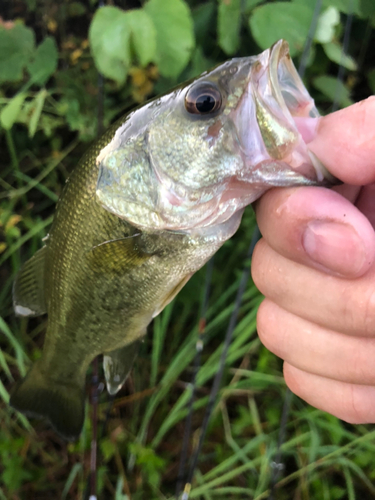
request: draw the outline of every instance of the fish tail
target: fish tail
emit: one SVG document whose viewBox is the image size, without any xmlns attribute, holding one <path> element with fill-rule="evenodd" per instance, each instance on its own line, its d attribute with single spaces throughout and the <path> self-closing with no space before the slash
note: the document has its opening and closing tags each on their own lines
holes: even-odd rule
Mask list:
<svg viewBox="0 0 375 500">
<path fill-rule="evenodd" d="M 23 380 L 16 385 L 10 397 L 10 405 L 27 416 L 36 417 L 44 417 L 48 419 L 56 431 L 65 439 L 71 441 L 76 440 L 81 432 L 84 420 L 84 376 L 81 383 L 72 384 L 60 383 L 50 379 L 41 368 L 41 363 L 37 362 L 31 369 Z"/>
</svg>

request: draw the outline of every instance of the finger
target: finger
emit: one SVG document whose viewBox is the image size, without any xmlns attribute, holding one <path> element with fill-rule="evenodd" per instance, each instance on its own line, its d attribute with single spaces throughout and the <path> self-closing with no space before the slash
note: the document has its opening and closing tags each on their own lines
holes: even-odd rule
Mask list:
<svg viewBox="0 0 375 500">
<path fill-rule="evenodd" d="M 332 331 L 294 315 L 266 299 L 259 308 L 257 318 L 257 330 L 261 341 L 269 350 L 296 368 L 323 377 L 350 383 L 366 385 L 375 385 L 375 369 L 374 365 L 375 353 L 375 338 L 361 337 L 355 337 Z"/>
<path fill-rule="evenodd" d="M 329 413 L 347 422 L 354 424 L 375 423 L 375 387 L 347 383 L 329 379 L 302 371 L 284 362 L 284 376 L 287 384 L 291 391 L 313 406 Z"/>
<path fill-rule="evenodd" d="M 252 274 L 254 282 L 261 292 L 268 298 L 284 309 L 300 317 L 329 329 L 357 336 L 375 336 L 375 268 L 370 269 L 361 279 L 348 280 L 333 276 L 330 276 L 285 258 L 273 250 L 262 238 L 256 245 L 252 259 Z"/>
<path fill-rule="evenodd" d="M 355 185 L 363 185 L 375 182 L 375 96 L 372 97 L 341 110 L 323 117 L 319 120 L 315 137 L 308 145 L 309 149 L 314 152 L 332 174 L 344 182 Z"/>
<path fill-rule="evenodd" d="M 261 232 L 269 245 L 277 252 L 290 259 L 331 274 L 337 274 L 348 277 L 358 277 L 367 272 L 374 262 L 375 258 L 375 233 L 367 218 L 347 200 L 338 194 L 323 188 L 308 188 L 275 189 L 268 191 L 259 201 L 256 206 L 257 221 Z"/>
</svg>

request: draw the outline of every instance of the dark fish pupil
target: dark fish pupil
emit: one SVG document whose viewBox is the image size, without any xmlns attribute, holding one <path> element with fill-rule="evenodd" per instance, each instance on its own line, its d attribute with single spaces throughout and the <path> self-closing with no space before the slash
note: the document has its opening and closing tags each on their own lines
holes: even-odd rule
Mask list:
<svg viewBox="0 0 375 500">
<path fill-rule="evenodd" d="M 207 94 L 202 94 L 204 95 L 199 96 L 196 101 L 196 106 L 197 110 L 201 113 L 207 113 L 211 111 L 212 111 L 215 106 L 215 100 L 211 95 Z"/>
</svg>

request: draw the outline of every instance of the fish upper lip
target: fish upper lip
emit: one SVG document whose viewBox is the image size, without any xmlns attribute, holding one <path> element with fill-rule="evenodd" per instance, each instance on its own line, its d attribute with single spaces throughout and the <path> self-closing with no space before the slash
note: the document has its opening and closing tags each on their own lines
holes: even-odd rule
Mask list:
<svg viewBox="0 0 375 500">
<path fill-rule="evenodd" d="M 319 114 L 311 97 L 305 87 L 290 57 L 288 43 L 283 40 L 279 40 L 269 49 L 263 52 L 250 66 L 246 87 L 236 109 L 232 111 L 231 117 L 239 139 L 239 150 L 243 159 L 244 169 L 238 176 L 243 180 L 251 176 L 251 171 L 260 163 L 266 161 L 280 161 L 289 164 L 291 169 L 318 183 L 328 179 L 330 174 L 316 162 L 311 160 L 307 144 L 309 135 L 305 133 L 311 126 L 311 122 L 318 118 Z"/>
</svg>

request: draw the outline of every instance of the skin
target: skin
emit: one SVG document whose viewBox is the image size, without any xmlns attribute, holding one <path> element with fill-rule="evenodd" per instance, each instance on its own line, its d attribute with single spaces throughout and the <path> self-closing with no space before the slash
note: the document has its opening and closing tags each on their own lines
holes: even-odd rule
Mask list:
<svg viewBox="0 0 375 500">
<path fill-rule="evenodd" d="M 350 423 L 375 423 L 375 417 L 375 197 L 375 96 L 320 119 L 317 128 L 311 131 L 309 147 L 335 176 L 346 183 L 332 190 L 307 187 L 269 190 L 256 204 L 257 219 L 263 237 L 257 245 L 253 256 L 252 273 L 256 285 L 266 297 L 258 312 L 258 331 L 261 340 L 266 347 L 284 360 L 284 375 L 287 384 L 292 391 L 307 402 Z"/>
</svg>

